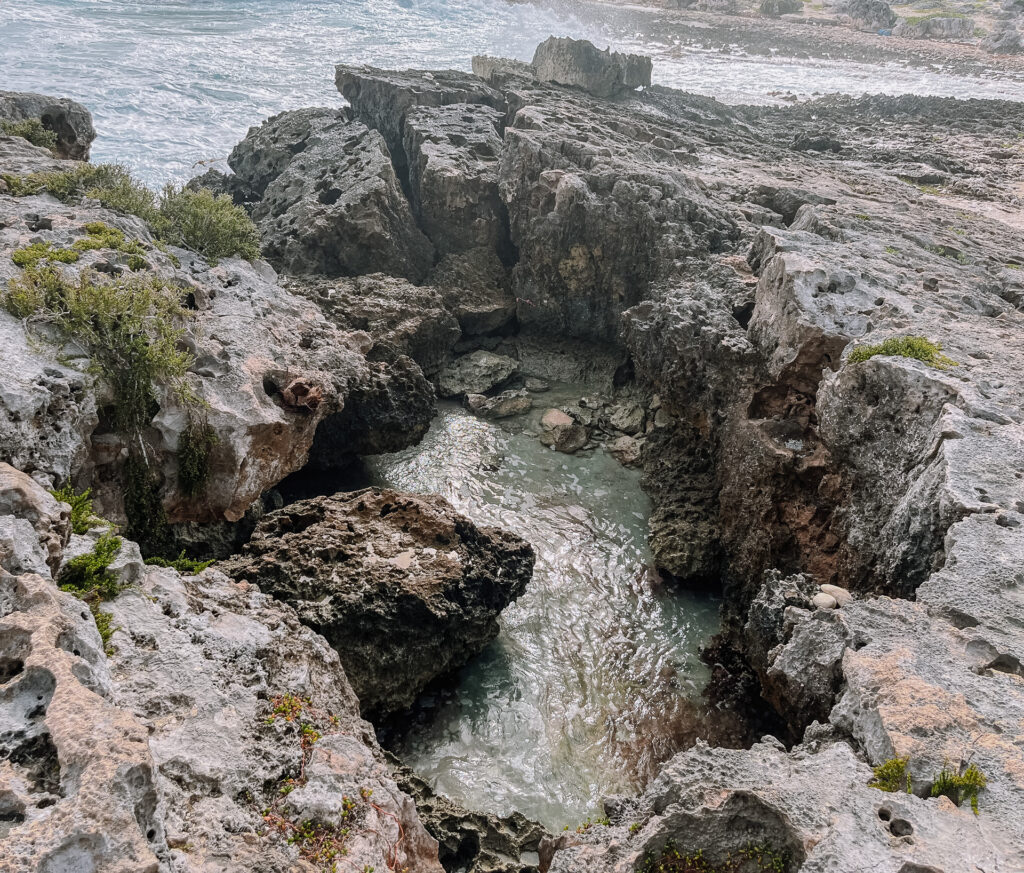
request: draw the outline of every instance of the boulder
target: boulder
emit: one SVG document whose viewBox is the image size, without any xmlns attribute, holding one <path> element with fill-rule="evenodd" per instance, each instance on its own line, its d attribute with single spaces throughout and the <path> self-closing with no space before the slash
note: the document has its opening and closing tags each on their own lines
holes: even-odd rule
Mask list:
<svg viewBox="0 0 1024 873">
<path fill-rule="evenodd" d="M 482 394 L 499 385 L 511 376 L 518 368 L 518 363 L 515 359 L 483 350 L 478 350 L 455 360 L 439 375 L 439 393 L 444 397 L 453 397 L 465 394 Z"/>
<path fill-rule="evenodd" d="M 964 16 L 960 17 L 954 16 L 945 17 L 940 14 L 933 17 L 926 17 L 919 19 L 901 19 L 893 29 L 893 36 L 913 39 L 965 40 L 973 38 L 976 26 L 974 19 Z"/>
<path fill-rule="evenodd" d="M 630 436 L 620 436 L 608 442 L 604 448 L 618 461 L 625 466 L 630 467 L 637 466 L 642 458 L 643 441 Z"/>
<path fill-rule="evenodd" d="M 588 41 L 551 36 L 538 46 L 533 57 L 532 66 L 536 77 L 542 81 L 578 87 L 598 97 L 611 97 L 623 91 L 650 86 L 652 66 L 651 57 L 613 52 L 608 49 L 601 51 Z"/>
<path fill-rule="evenodd" d="M 854 25 L 861 29 L 874 31 L 891 28 L 898 18 L 885 0 L 847 0 L 839 9 L 853 21 Z"/>
<path fill-rule="evenodd" d="M 509 417 L 525 413 L 532 408 L 532 400 L 528 392 L 524 389 L 503 391 L 494 397 L 471 393 L 466 395 L 465 404 L 470 411 L 483 418 L 497 419 Z"/>
<path fill-rule="evenodd" d="M 256 190 L 265 185 L 260 201 L 252 206 L 252 217 L 260 229 L 265 256 L 279 269 L 291 274 L 356 275 L 381 271 L 420 282 L 433 262 L 433 247 L 416 225 L 391 162 L 391 156 L 380 134 L 328 110 L 300 110 L 273 117 L 262 129 L 254 129 L 232 157 Z M 286 163 L 289 146 L 301 149 Z"/>
<path fill-rule="evenodd" d="M 55 574 L 60 565 L 63 551 L 71 534 L 70 507 L 60 502 L 28 475 L 5 463 L 0 462 L 0 567 L 13 574 L 29 572 L 45 576 Z"/>
<path fill-rule="evenodd" d="M 410 201 L 420 226 L 433 243 L 440 255 L 479 248 L 498 253 L 507 259 L 511 257 L 507 213 L 500 197 L 498 183 L 502 144 L 503 113 L 484 104 L 457 103 L 438 107 L 415 107 L 407 113 L 404 126 L 403 146 L 408 162 Z"/>
<path fill-rule="evenodd" d="M 368 490 L 298 502 L 264 517 L 240 556 L 223 563 L 220 568 L 238 581 L 248 581 L 293 606 L 302 621 L 323 635 L 337 650 L 365 716 L 382 716 L 405 710 L 430 681 L 460 667 L 498 633 L 497 614 L 523 593 L 531 576 L 534 557 L 531 547 L 519 538 L 498 530 L 478 528 L 439 497 L 417 497 L 392 491 Z"/>
<path fill-rule="evenodd" d="M 0 120 L 20 121 L 30 119 L 38 119 L 46 129 L 53 131 L 57 137 L 57 143 L 54 149 L 55 154 L 63 159 L 88 160 L 91 145 L 96 135 L 89 110 L 81 104 L 67 98 L 58 98 L 35 93 L 0 91 Z M 10 172 L 9 168 L 5 166 L 5 171 Z"/>
<path fill-rule="evenodd" d="M 560 409 L 547 409 L 540 421 L 541 431 L 539 438 L 542 443 L 560 452 L 568 454 L 574 453 L 585 446 L 589 439 L 589 431 L 584 425 Z"/>
</svg>

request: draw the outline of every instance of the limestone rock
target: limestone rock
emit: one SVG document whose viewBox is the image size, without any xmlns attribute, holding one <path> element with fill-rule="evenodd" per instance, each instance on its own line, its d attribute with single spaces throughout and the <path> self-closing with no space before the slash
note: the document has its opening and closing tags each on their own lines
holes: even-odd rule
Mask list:
<svg viewBox="0 0 1024 873">
<path fill-rule="evenodd" d="M 552 408 L 547 410 L 543 415 L 540 422 L 541 428 L 540 440 L 543 444 L 551 447 L 560 452 L 570 454 L 574 453 L 585 446 L 589 439 L 589 432 L 587 428 L 573 417 L 561 410 Z"/>
<path fill-rule="evenodd" d="M 499 385 L 518 369 L 518 362 L 510 357 L 480 350 L 456 359 L 439 376 L 439 386 L 441 397 L 451 397 L 466 394 L 482 394 Z"/>
<path fill-rule="evenodd" d="M 504 418 L 525 413 L 532 408 L 532 400 L 528 392 L 524 389 L 503 391 L 494 397 L 471 393 L 466 395 L 465 404 L 470 411 L 483 418 L 496 419 Z"/>
<path fill-rule="evenodd" d="M 811 596 L 811 603 L 815 608 L 822 609 L 835 609 L 838 605 L 836 598 L 829 594 L 824 592 L 820 592 Z"/>
<path fill-rule="evenodd" d="M 67 98 L 58 98 L 35 93 L 0 91 L 0 119 L 18 121 L 29 119 L 39 119 L 45 128 L 54 132 L 58 136 L 55 151 L 63 159 L 88 160 L 91 143 L 96 135 L 92 122 L 91 113 L 82 104 Z"/>
<path fill-rule="evenodd" d="M 532 572 L 533 551 L 522 539 L 494 529 L 481 529 L 457 514 L 440 497 L 415 497 L 391 491 L 368 490 L 298 502 L 263 518 L 242 555 L 222 564 L 222 569 L 238 580 L 249 581 L 293 606 L 304 623 L 321 633 L 338 651 L 365 715 L 396 713 L 410 705 L 429 681 L 462 665 L 497 634 L 497 614 L 523 592 Z"/>
<path fill-rule="evenodd" d="M 622 464 L 628 467 L 637 466 L 640 462 L 643 444 L 641 440 L 628 436 L 620 436 L 606 444 L 606 450 Z"/>
<path fill-rule="evenodd" d="M 58 501 L 29 476 L 7 464 L 0 462 L 0 518 L 7 521 L 0 534 L 0 566 L 14 575 L 29 572 L 45 576 L 55 574 L 60 565 L 63 551 L 71 534 L 70 506 Z"/>
<path fill-rule="evenodd" d="M 837 606 L 841 607 L 851 602 L 853 598 L 849 591 L 844 588 L 835 585 L 827 584 L 820 585 L 821 592 L 832 597 L 835 601 Z"/>
<path fill-rule="evenodd" d="M 449 308 L 442 292 L 430 286 L 414 286 L 406 280 L 382 274 L 374 274 L 348 279 L 326 280 L 302 280 L 291 283 L 290 287 L 298 293 L 315 301 L 334 323 L 346 331 L 366 331 L 374 341 L 367 353 L 372 359 L 397 353 L 408 356 L 418 364 L 426 376 L 433 377 L 446 364 L 453 347 L 461 335 L 460 324 Z"/>
<path fill-rule="evenodd" d="M 601 51 L 588 41 L 568 38 L 550 37 L 537 47 L 532 62 L 534 72 L 538 79 L 581 88 L 598 97 L 610 97 L 622 91 L 650 86 L 651 82 L 652 63 L 650 57 L 613 53 L 608 49 Z"/>
<path fill-rule="evenodd" d="M 281 270 L 294 274 L 355 275 L 380 271 L 418 281 L 423 279 L 433 260 L 433 248 L 415 223 L 393 167 L 390 154 L 380 134 L 356 122 L 347 122 L 335 117 L 316 116 L 309 121 L 313 129 L 301 150 L 267 186 L 259 203 L 253 207 L 252 216 L 260 228 L 265 255 Z M 288 121 L 280 116 L 267 124 L 281 125 Z"/>
</svg>

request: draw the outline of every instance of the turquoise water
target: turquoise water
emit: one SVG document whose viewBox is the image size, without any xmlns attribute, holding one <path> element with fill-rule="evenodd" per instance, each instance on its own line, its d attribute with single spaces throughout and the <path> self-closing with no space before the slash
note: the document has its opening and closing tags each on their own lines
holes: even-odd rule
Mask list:
<svg viewBox="0 0 1024 873">
<path fill-rule="evenodd" d="M 480 525 L 498 525 L 529 540 L 538 557 L 528 592 L 501 614 L 499 638 L 461 673 L 454 693 L 425 701 L 424 719 L 397 744 L 400 756 L 438 790 L 474 808 L 504 814 L 516 809 L 557 831 L 600 814 L 599 797 L 641 789 L 661 762 L 692 738 L 694 707 L 708 674 L 696 652 L 718 628 L 718 601 L 705 594 L 667 592 L 651 570 L 646 538 L 650 502 L 639 486 L 639 473 L 624 468 L 603 451 L 571 457 L 546 448 L 534 437 L 513 433 L 448 404 L 418 447 L 370 460 L 373 482 L 409 491 L 440 494 Z"/>
<path fill-rule="evenodd" d="M 938 69 L 883 68 L 851 62 L 725 54 L 688 45 L 658 11 L 624 7 L 615 9 L 559 0 L 560 8 L 501 0 L 163 0 L 127 3 L 121 0 L 22 0 L 0 4 L 0 89 L 39 91 L 78 98 L 93 111 L 99 136 L 93 151 L 95 160 L 122 160 L 151 185 L 190 177 L 224 156 L 252 125 L 277 112 L 301 106 L 342 104 L 332 82 L 336 62 L 369 63 L 384 67 L 469 68 L 472 55 L 480 52 L 529 60 L 537 43 L 552 34 L 589 38 L 602 46 L 645 51 L 655 56 L 655 82 L 711 95 L 728 102 L 777 102 L 785 93 L 803 98 L 826 92 L 912 93 L 1024 99 L 1022 82 L 996 78 L 960 77 Z"/>
</svg>

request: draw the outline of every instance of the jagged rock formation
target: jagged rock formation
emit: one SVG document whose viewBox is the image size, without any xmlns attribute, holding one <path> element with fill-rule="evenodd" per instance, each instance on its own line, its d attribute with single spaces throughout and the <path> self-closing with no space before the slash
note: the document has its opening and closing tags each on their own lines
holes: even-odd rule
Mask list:
<svg viewBox="0 0 1024 873">
<path fill-rule="evenodd" d="M 0 91 L 0 120 L 20 121 L 38 119 L 46 129 L 53 132 L 57 139 L 54 152 L 60 158 L 88 161 L 91 144 L 96 135 L 92 122 L 91 113 L 81 104 L 67 98 L 57 98 L 35 93 Z"/>
<path fill-rule="evenodd" d="M 147 273 L 181 288 L 192 311 L 187 343 L 194 360 L 187 379 L 216 438 L 209 455 L 209 469 L 200 494 L 186 494 L 179 486 L 178 449 L 190 419 L 169 389 L 159 399 L 159 408 L 144 434 L 147 454 L 162 483 L 163 502 L 170 523 L 218 523 L 230 531 L 267 490 L 312 459 L 339 465 L 361 452 L 398 449 L 421 437 L 433 413 L 433 391 L 417 365 L 398 347 L 388 356 L 365 357 L 375 343 L 362 328 L 333 326 L 315 304 L 282 288 L 271 268 L 230 258 L 213 267 L 186 250 L 162 252 L 141 220 L 93 206 L 67 206 L 41 195 L 21 198 L 0 197 L 0 282 L 5 283 L 22 272 L 12 261 L 12 252 L 35 241 L 65 248 L 86 236 L 85 226 L 97 220 L 145 246 Z M 78 347 L 61 346 L 56 337 L 41 342 L 29 326 L 5 311 L 0 312 L 0 329 L 9 376 L 0 392 L 0 458 L 54 483 L 94 484 L 100 512 L 123 521 L 125 439 L 110 427 L 110 391 L 89 371 Z M 76 262 L 62 266 L 67 275 L 128 273 L 124 254 L 102 249 L 83 251 Z M 6 169 L 7 144 L 25 141 L 6 139 L 0 146 L 0 168 Z M 53 160 L 45 150 L 33 149 L 42 162 L 39 166 L 48 170 Z M 199 534 L 215 551 L 231 547 Z M 449 316 L 449 341 L 458 330 L 453 316 Z M 26 150 L 13 147 L 19 160 Z"/>
<path fill-rule="evenodd" d="M 337 649 L 366 716 L 383 716 L 408 708 L 428 682 L 461 666 L 497 634 L 497 615 L 523 592 L 532 574 L 534 551 L 523 539 L 496 529 L 481 529 L 457 513 L 441 497 L 420 497 L 370 489 L 295 503 L 263 518 L 241 555 L 220 565 L 233 578 L 259 585 L 260 589 L 292 605 L 303 622 L 323 635 Z"/>
<path fill-rule="evenodd" d="M 183 577 L 173 570 L 144 566 L 127 540 L 121 547 L 133 585 L 108 605 L 114 630 L 109 659 L 86 604 L 58 590 L 49 574 L 0 572 L 0 696 L 4 701 L 0 747 L 0 796 L 5 870 L 200 871 L 241 865 L 264 872 L 308 869 L 315 840 L 301 836 L 299 824 L 311 822 L 316 840 L 326 836 L 357 868 L 392 865 L 441 873 L 436 842 L 424 831 L 412 799 L 397 787 L 334 652 L 323 639 L 301 625 L 291 608 L 211 570 L 198 577 Z M 53 560 L 67 559 L 68 509 L 22 473 L 0 464 L 0 525 L 12 519 L 35 527 L 40 542 L 23 542 L 14 562 L 27 565 L 42 542 Z M 317 734 L 300 732 L 300 724 L 308 724 Z"/>
<path fill-rule="evenodd" d="M 551 37 L 537 47 L 532 62 L 533 72 L 540 81 L 579 87 L 598 97 L 611 97 L 621 92 L 651 85 L 652 60 L 646 56 L 612 53 L 609 48 L 602 52 L 587 40 Z"/>
</svg>

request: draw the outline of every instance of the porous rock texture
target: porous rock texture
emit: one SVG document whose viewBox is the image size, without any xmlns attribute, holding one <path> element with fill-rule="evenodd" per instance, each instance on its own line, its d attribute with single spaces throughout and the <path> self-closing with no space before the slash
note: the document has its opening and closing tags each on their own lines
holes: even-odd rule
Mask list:
<svg viewBox="0 0 1024 873">
<path fill-rule="evenodd" d="M 100 221 L 146 248 L 144 276 L 154 276 L 179 289 L 192 315 L 185 321 L 187 347 L 194 359 L 187 378 L 216 440 L 209 455 L 209 471 L 200 494 L 186 494 L 178 485 L 178 451 L 189 417 L 169 389 L 158 388 L 159 409 L 143 434 L 146 455 L 161 484 L 161 496 L 170 522 L 235 525 L 258 503 L 262 494 L 308 462 L 318 431 L 330 464 L 339 464 L 361 452 L 402 448 L 423 434 L 433 413 L 433 391 L 417 364 L 398 348 L 386 359 L 365 357 L 374 341 L 363 329 L 341 329 L 330 323 L 316 304 L 283 288 L 269 265 L 228 258 L 213 266 L 186 250 L 161 251 L 141 220 L 91 205 L 64 205 L 45 195 L 18 198 L 0 195 L 0 283 L 22 273 L 12 260 L 13 251 L 36 241 L 66 248 L 86 235 L 85 224 Z M 101 514 L 123 522 L 123 469 L 128 446 L 107 424 L 112 393 L 90 370 L 81 348 L 0 310 L 0 332 L 6 376 L 0 388 L 0 459 L 54 483 L 93 484 Z M 124 254 L 102 248 L 83 252 L 76 262 L 61 266 L 67 276 L 130 275 Z M 10 144 L 18 162 L 26 155 L 18 139 L 0 139 L 0 169 L 6 170 Z M 37 166 L 48 169 L 54 161 L 48 152 L 31 147 Z M 448 334 L 458 330 L 451 315 Z"/>
<path fill-rule="evenodd" d="M 567 38 L 550 37 L 537 47 L 532 62 L 533 73 L 542 81 L 581 88 L 598 97 L 611 97 L 622 91 L 650 86 L 652 66 L 651 59 L 645 56 L 598 50 L 590 41 Z"/>
<path fill-rule="evenodd" d="M 264 254 L 278 269 L 291 274 L 319 273 L 331 276 L 355 275 L 378 270 L 421 281 L 434 260 L 432 246 L 414 222 L 391 161 L 390 153 L 380 134 L 360 123 L 349 121 L 340 110 L 308 109 L 279 114 L 251 131 L 228 159 L 243 184 L 259 198 L 251 212 L 261 231 Z"/>
<path fill-rule="evenodd" d="M 337 845 L 356 866 L 441 872 L 436 843 L 423 828 L 412 799 L 397 787 L 369 726 L 359 718 L 357 702 L 334 650 L 320 637 L 300 624 L 290 607 L 212 570 L 196 577 L 142 564 L 133 543 L 121 545 L 134 584 L 102 608 L 112 613 L 112 654 L 108 657 L 87 605 L 58 589 L 49 574 L 0 572 L 0 801 L 5 871 L 87 870 L 177 873 L 245 868 L 268 873 L 320 869 L 310 856 L 312 842 L 294 838 L 303 823 L 339 837 Z M 0 464 L 0 519 L 12 518 L 35 526 L 58 560 L 69 531 L 68 509 L 21 472 Z M 317 738 L 299 731 L 302 723 L 317 725 Z"/>
<path fill-rule="evenodd" d="M 88 160 L 91 144 L 96 135 L 91 114 L 85 106 L 71 99 L 26 92 L 0 91 L 0 120 L 19 121 L 38 119 L 46 130 L 52 131 L 58 137 L 54 150 L 58 157 L 77 160 Z"/>
<path fill-rule="evenodd" d="M 366 716 L 380 717 L 408 708 L 428 682 L 461 666 L 497 634 L 497 615 L 523 592 L 533 572 L 534 551 L 524 540 L 496 528 L 478 528 L 438 496 L 412 496 L 389 490 L 366 490 L 297 502 L 263 517 L 241 555 L 220 564 L 221 570 L 292 605 L 303 622 L 323 635 L 338 651 Z"/>
</svg>

